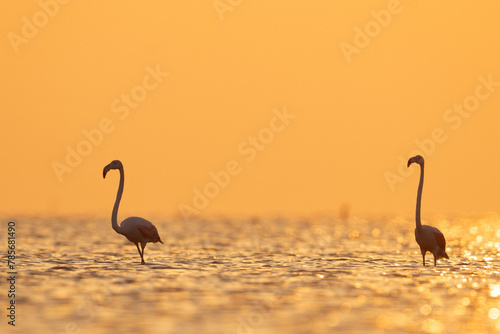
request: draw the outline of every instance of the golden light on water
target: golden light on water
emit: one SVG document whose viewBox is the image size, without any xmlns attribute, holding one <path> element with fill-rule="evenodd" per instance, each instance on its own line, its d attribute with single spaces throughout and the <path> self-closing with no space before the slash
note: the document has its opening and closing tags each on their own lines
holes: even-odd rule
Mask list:
<svg viewBox="0 0 500 334">
<path fill-rule="evenodd" d="M 411 321 L 405 312 L 395 312 L 393 313 L 389 313 L 378 316 L 375 321 L 377 327 L 386 330 L 391 330 L 405 328 L 408 324 Z"/>
<path fill-rule="evenodd" d="M 495 298 L 500 296 L 500 284 L 490 284 L 489 286 L 490 292 L 490 296 Z"/>
<path fill-rule="evenodd" d="M 248 332 L 252 329 L 284 328 L 288 331 L 298 328 L 315 328 L 320 332 L 328 328 L 369 331 L 375 328 L 386 331 L 435 333 L 488 332 L 496 331 L 500 323 L 500 285 L 497 280 L 499 270 L 497 245 L 500 241 L 496 236 L 500 218 L 491 229 L 491 220 L 476 220 L 477 234 L 468 234 L 472 219 L 463 223 L 452 217 L 448 219 L 454 227 L 447 235 L 448 240 L 460 239 L 460 243 L 450 243 L 448 260 L 440 260 L 436 268 L 429 263 L 423 268 L 418 247 L 414 241 L 413 231 L 404 219 L 358 221 L 355 226 L 348 220 L 326 219 L 309 219 L 306 224 L 295 218 L 265 219 L 252 223 L 251 228 L 242 228 L 241 222 L 222 219 L 192 221 L 188 229 L 182 221 L 156 220 L 159 231 L 169 231 L 168 251 L 158 244 L 148 246 L 148 267 L 134 265 L 137 256 L 128 244 L 114 241 L 114 233 L 109 226 L 109 218 L 99 220 L 79 220 L 77 224 L 56 220 L 47 222 L 40 228 L 39 220 L 25 221 L 21 233 L 30 237 L 24 240 L 25 261 L 31 264 L 26 278 L 36 291 L 42 291 L 51 298 L 53 307 L 77 323 L 83 311 L 78 308 L 84 296 L 76 293 L 75 305 L 67 301 L 73 299 L 74 287 L 85 282 L 93 302 L 98 304 L 104 316 L 89 327 L 106 324 L 126 305 L 125 309 L 133 309 L 138 302 L 128 305 L 128 296 L 140 296 L 159 309 L 177 309 L 177 314 L 154 320 L 164 329 L 174 323 L 187 322 L 198 328 L 211 324 L 216 329 L 236 330 L 232 321 L 245 320 L 238 325 Z M 39 258 L 50 244 L 51 224 L 57 226 L 61 240 L 88 231 L 97 231 L 79 243 L 58 243 L 57 264 Z M 56 289 L 37 281 L 36 276 L 45 275 L 47 271 L 62 285 Z M 106 271 L 106 279 L 128 283 L 102 290 L 102 271 Z M 27 298 L 35 307 L 44 301 L 27 285 Z M 205 320 L 191 321 L 201 313 L 208 315 Z M 155 311 L 149 310 L 140 316 L 147 320 Z M 96 243 L 106 256 L 102 259 L 95 249 Z M 126 269 L 113 270 L 122 263 L 127 263 Z M 430 221 L 431 225 L 440 227 L 440 220 Z M 483 243 L 477 243 L 477 235 L 483 236 Z M 354 230 L 360 235 L 350 239 Z M 125 326 L 126 320 L 114 325 Z M 26 304 L 31 315 L 35 312 Z M 339 237 L 331 238 L 335 231 Z"/>
<path fill-rule="evenodd" d="M 494 320 L 499 318 L 500 314 L 500 312 L 498 308 L 491 308 L 488 313 L 489 318 Z"/>
<path fill-rule="evenodd" d="M 420 312 L 424 315 L 429 315 L 431 313 L 432 309 L 432 307 L 430 305 L 426 304 L 424 305 L 420 308 Z"/>
<path fill-rule="evenodd" d="M 427 333 L 430 333 L 435 334 L 443 332 L 444 328 L 441 322 L 442 321 L 431 319 L 425 319 L 422 326 L 422 330 Z"/>
<path fill-rule="evenodd" d="M 338 325 L 339 323 L 339 315 L 333 312 L 331 313 L 325 317 L 325 321 L 328 327 L 334 327 Z"/>
<path fill-rule="evenodd" d="M 365 295 L 359 295 L 357 298 L 358 303 L 360 304 L 364 304 L 366 302 L 367 298 Z"/>
</svg>

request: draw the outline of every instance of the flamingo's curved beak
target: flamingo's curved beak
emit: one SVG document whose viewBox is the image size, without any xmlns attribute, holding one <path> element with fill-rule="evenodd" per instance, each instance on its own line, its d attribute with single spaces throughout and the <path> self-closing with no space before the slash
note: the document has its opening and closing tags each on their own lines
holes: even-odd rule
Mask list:
<svg viewBox="0 0 500 334">
<path fill-rule="evenodd" d="M 105 178 L 108 171 L 110 170 L 109 165 L 108 165 L 104 167 L 103 172 L 103 178 Z"/>
<path fill-rule="evenodd" d="M 410 158 L 408 161 L 407 166 L 408 167 L 414 162 L 413 159 L 414 158 Z"/>
</svg>

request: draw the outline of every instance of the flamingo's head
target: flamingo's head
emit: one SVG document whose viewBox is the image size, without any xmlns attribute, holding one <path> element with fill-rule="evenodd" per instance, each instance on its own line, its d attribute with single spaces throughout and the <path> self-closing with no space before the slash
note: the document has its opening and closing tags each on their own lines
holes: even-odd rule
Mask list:
<svg viewBox="0 0 500 334">
<path fill-rule="evenodd" d="M 104 167 L 103 172 L 103 178 L 105 178 L 109 170 L 116 169 L 123 169 L 123 167 L 122 163 L 118 160 L 115 160 L 113 161 Z"/>
<path fill-rule="evenodd" d="M 416 155 L 408 160 L 407 167 L 409 167 L 412 163 L 416 163 L 422 166 L 424 163 L 424 158 L 420 155 Z"/>
</svg>

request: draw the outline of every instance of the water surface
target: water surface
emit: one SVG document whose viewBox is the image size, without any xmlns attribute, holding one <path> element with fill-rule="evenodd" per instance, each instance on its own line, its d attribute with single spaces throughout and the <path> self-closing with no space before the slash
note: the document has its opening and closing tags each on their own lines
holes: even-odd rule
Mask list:
<svg viewBox="0 0 500 334">
<path fill-rule="evenodd" d="M 423 268 L 421 256 L 413 235 L 414 223 L 411 218 L 391 217 L 376 219 L 342 219 L 324 216 L 293 218 L 276 217 L 236 219 L 218 218 L 186 222 L 159 218 L 153 220 L 165 244 L 147 244 L 145 255 L 146 265 L 140 265 L 140 258 L 135 246 L 113 231 L 107 218 L 67 218 L 34 217 L 17 220 L 17 315 L 15 331 L 19 333 L 352 333 L 396 333 L 407 332 L 440 333 L 489 333 L 500 331 L 500 284 L 498 275 L 500 267 L 500 217 L 493 214 L 485 216 L 435 217 L 424 222 L 439 228 L 446 235 L 449 260 L 441 260 L 435 268 L 431 254 L 427 255 L 427 266 Z M 5 317 L 7 283 L 1 280 L 2 332 L 13 332 Z M 2 242 L 6 245 L 6 220 L 1 232 Z"/>
</svg>

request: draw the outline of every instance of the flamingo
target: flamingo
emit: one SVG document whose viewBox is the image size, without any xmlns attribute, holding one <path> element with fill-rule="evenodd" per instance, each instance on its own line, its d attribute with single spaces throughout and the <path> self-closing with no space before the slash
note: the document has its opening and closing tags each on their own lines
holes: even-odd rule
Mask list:
<svg viewBox="0 0 500 334">
<path fill-rule="evenodd" d="M 436 266 L 436 261 L 441 258 L 449 259 L 449 258 L 446 252 L 446 241 L 444 236 L 437 228 L 430 226 L 421 224 L 420 214 L 421 212 L 421 202 L 424 174 L 424 157 L 417 155 L 409 159 L 407 166 L 408 167 L 413 163 L 419 164 L 421 168 L 420 180 L 419 182 L 416 207 L 416 221 L 415 238 L 420 248 L 423 259 L 423 266 L 425 266 L 425 255 L 427 251 L 432 253 L 434 257 L 434 266 Z"/>
<path fill-rule="evenodd" d="M 118 160 L 114 160 L 103 168 L 103 178 L 105 178 L 109 170 L 116 169 L 120 170 L 120 182 L 112 214 L 112 227 L 116 232 L 125 236 L 130 241 L 135 244 L 141 257 L 141 264 L 145 264 L 144 257 L 144 250 L 148 242 L 156 243 L 157 242 L 163 243 L 155 226 L 149 221 L 139 217 L 130 217 L 124 220 L 119 227 L 117 220 L 118 209 L 122 195 L 124 186 L 124 171 L 123 164 Z M 141 250 L 139 247 L 139 242 L 141 245 Z"/>
</svg>

